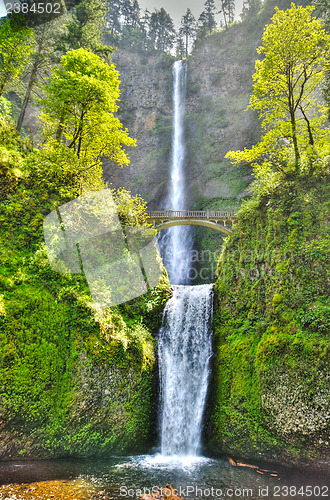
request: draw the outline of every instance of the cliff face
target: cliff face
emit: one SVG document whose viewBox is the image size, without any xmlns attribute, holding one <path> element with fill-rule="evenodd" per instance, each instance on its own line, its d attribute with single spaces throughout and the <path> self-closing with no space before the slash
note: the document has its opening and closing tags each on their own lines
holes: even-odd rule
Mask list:
<svg viewBox="0 0 330 500">
<path fill-rule="evenodd" d="M 156 208 L 160 200 L 165 196 L 166 186 L 168 179 L 168 166 L 170 154 L 172 126 L 172 70 L 173 58 L 167 55 L 157 56 L 149 56 L 135 53 L 131 53 L 118 49 L 114 54 L 112 60 L 120 73 L 121 83 L 121 95 L 119 117 L 125 128 L 128 128 L 130 135 L 136 139 L 138 147 L 129 149 L 128 153 L 131 160 L 130 165 L 120 169 L 106 160 L 103 165 L 105 179 L 114 187 L 124 187 L 136 194 L 141 194 L 149 203 L 150 208 Z"/>
<path fill-rule="evenodd" d="M 225 33 L 219 33 L 205 40 L 194 52 L 187 62 L 188 69 L 185 124 L 186 146 L 186 169 L 188 202 L 191 207 L 201 200 L 212 199 L 213 205 L 223 199 L 234 199 L 242 197 L 251 179 L 250 171 L 246 169 L 236 170 L 224 157 L 228 150 L 247 147 L 259 138 L 258 120 L 252 112 L 245 112 L 252 88 L 252 75 L 256 54 L 255 47 L 260 43 L 258 39 L 245 46 L 247 26 L 237 25 Z M 166 192 L 169 170 L 172 130 L 172 70 L 173 60 L 172 56 L 148 57 L 117 50 L 112 58 L 121 76 L 121 99 L 119 117 L 132 136 L 137 139 L 137 148 L 129 150 L 130 165 L 121 169 L 104 163 L 105 179 L 112 182 L 114 187 L 124 186 L 136 193 L 140 193 L 148 202 L 150 208 L 160 207 Z"/>
</svg>

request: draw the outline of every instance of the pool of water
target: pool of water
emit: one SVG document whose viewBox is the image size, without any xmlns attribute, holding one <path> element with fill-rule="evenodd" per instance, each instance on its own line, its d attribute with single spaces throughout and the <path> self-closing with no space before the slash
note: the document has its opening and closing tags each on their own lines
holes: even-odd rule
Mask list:
<svg viewBox="0 0 330 500">
<path fill-rule="evenodd" d="M 106 460 L 69 460 L 6 462 L 0 463 L 0 484 L 23 483 L 30 483 L 44 481 L 82 479 L 93 487 L 93 491 L 102 490 L 110 498 L 137 499 L 140 495 L 152 493 L 170 483 L 177 491 L 177 495 L 186 499 L 197 499 L 204 500 L 215 498 L 219 500 L 233 498 L 268 499 L 291 498 L 301 499 L 306 498 L 314 499 L 329 498 L 328 477 L 324 474 L 295 469 L 269 467 L 265 465 L 258 468 L 249 464 L 234 465 L 225 460 L 200 457 L 179 459 L 166 457 L 146 455 L 144 456 L 116 457 Z"/>
</svg>

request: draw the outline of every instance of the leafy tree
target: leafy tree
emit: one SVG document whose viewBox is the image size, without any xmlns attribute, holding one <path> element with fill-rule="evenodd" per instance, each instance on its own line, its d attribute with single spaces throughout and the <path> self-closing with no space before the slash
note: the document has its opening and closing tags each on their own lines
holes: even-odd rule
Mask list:
<svg viewBox="0 0 330 500">
<path fill-rule="evenodd" d="M 198 19 L 199 33 L 203 38 L 207 35 L 211 34 L 217 25 L 215 18 L 215 12 L 216 10 L 214 0 L 206 0 L 204 4 L 204 9 Z"/>
<path fill-rule="evenodd" d="M 98 56 L 85 49 L 79 49 L 68 52 L 61 60 L 61 66 L 54 68 L 49 84 L 44 89 L 45 95 L 40 102 L 43 108 L 41 118 L 45 126 L 45 133 L 50 137 L 56 136 L 57 143 L 62 142 L 68 149 L 72 150 L 79 161 L 81 170 L 100 177 L 101 167 L 101 159 L 105 157 L 122 166 L 130 162 L 122 146 L 135 146 L 135 141 L 128 136 L 127 130 L 123 130 L 120 121 L 113 115 L 118 109 L 116 102 L 120 96 L 118 74 L 114 65 L 110 66 Z M 58 147 L 51 139 L 48 147 Z"/>
<path fill-rule="evenodd" d="M 220 9 L 218 13 L 222 14 L 224 21 L 226 30 L 228 28 L 228 24 L 229 24 L 234 21 L 235 7 L 235 0 L 220 0 Z"/>
<path fill-rule="evenodd" d="M 54 52 L 54 47 L 58 41 L 61 35 L 61 20 L 52 20 L 34 28 L 35 42 L 31 56 L 31 63 L 28 67 L 21 84 L 23 87 L 24 98 L 17 125 L 17 130 L 20 131 L 22 126 L 28 103 L 31 99 L 31 95 L 34 91 L 35 86 L 40 89 L 41 82 L 48 77 L 54 64 L 58 59 Z M 15 89 L 16 93 L 20 91 L 20 89 Z"/>
<path fill-rule="evenodd" d="M 182 17 L 181 22 L 180 29 L 179 31 L 185 42 L 185 47 L 186 57 L 188 57 L 189 49 L 190 46 L 195 36 L 196 32 L 196 22 L 194 17 L 190 9 L 188 8 L 185 15 Z"/>
<path fill-rule="evenodd" d="M 22 26 L 19 22 L 15 23 L 15 19 L 13 17 L 11 20 L 7 20 L 0 26 L 0 96 L 3 94 L 8 84 L 21 75 L 25 67 L 29 61 L 33 45 L 33 30 L 29 28 Z"/>
<path fill-rule="evenodd" d="M 153 46 L 156 50 L 165 51 L 169 51 L 173 47 L 175 39 L 176 34 L 174 25 L 173 21 L 171 17 L 163 7 L 159 10 L 155 10 L 151 15 L 150 24 L 150 36 Z"/>
<path fill-rule="evenodd" d="M 249 150 L 228 153 L 228 157 L 232 158 L 237 163 L 241 161 L 249 162 L 264 158 L 272 158 L 278 169 L 282 170 L 287 148 L 293 150 L 295 171 L 299 173 L 299 166 L 301 153 L 307 146 L 313 147 L 317 141 L 322 141 L 326 132 L 324 125 L 326 118 L 325 107 L 318 97 L 317 91 L 323 82 L 326 68 L 330 65 L 327 56 L 330 49 L 330 36 L 326 33 L 321 21 L 312 16 L 314 6 L 303 7 L 292 4 L 290 9 L 283 11 L 277 9 L 271 23 L 266 28 L 262 39 L 263 45 L 257 49 L 259 54 L 263 55 L 265 59 L 256 61 L 256 71 L 253 77 L 255 83 L 249 106 L 258 112 L 261 119 L 264 135 L 261 142 Z"/>
</svg>

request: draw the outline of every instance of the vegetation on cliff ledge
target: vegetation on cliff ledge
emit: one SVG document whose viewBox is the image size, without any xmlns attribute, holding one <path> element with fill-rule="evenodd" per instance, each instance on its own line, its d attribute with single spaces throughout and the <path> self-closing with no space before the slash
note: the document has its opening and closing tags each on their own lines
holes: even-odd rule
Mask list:
<svg viewBox="0 0 330 500">
<path fill-rule="evenodd" d="M 281 75 L 282 85 L 277 91 L 277 103 L 272 102 L 265 89 L 260 95 L 258 84 L 252 102 L 256 103 L 258 96 L 268 103 L 261 112 L 266 121 L 265 134 L 275 132 L 278 142 L 262 162 L 253 157 L 256 150 L 260 156 L 260 143 L 250 150 L 230 154 L 233 159 L 255 161 L 255 181 L 252 187 L 252 197 L 239 209 L 235 231 L 224 243 L 218 267 L 218 280 L 215 287 L 216 302 L 214 320 L 214 336 L 215 354 L 213 372 L 211 409 L 209 413 L 208 442 L 212 451 L 231 452 L 252 457 L 301 462 L 313 460 L 326 466 L 328 458 L 330 415 L 330 338 L 330 311 L 328 274 L 329 264 L 329 195 L 330 149 L 326 138 L 329 133 L 328 126 L 320 113 L 314 114 L 309 92 L 305 97 L 306 84 L 301 90 L 297 84 L 294 89 L 307 106 L 306 114 L 302 111 L 286 123 L 290 110 L 282 106 L 282 114 L 276 114 L 276 120 L 267 121 L 267 112 L 272 113 L 287 91 L 285 76 Z M 274 23 L 268 31 L 281 30 L 285 19 L 292 23 L 297 15 L 307 15 L 312 9 L 297 8 L 293 5 L 285 14 L 279 11 L 274 15 Z M 304 27 L 310 30 L 311 39 L 319 29 L 330 44 L 320 22 L 315 20 Z M 320 76 L 322 69 L 318 65 L 313 76 L 312 66 L 307 64 L 310 78 Z M 259 77 L 262 64 L 269 69 L 267 55 L 262 63 L 257 64 L 256 81 Z M 309 134 L 309 112 L 316 121 L 313 128 L 314 137 Z M 295 60 L 305 63 L 304 57 L 311 55 L 301 53 Z M 285 54 L 285 36 L 280 39 L 283 50 L 276 53 Z M 290 55 L 298 50 L 290 39 Z M 283 134 L 286 130 L 286 140 L 279 140 Z M 291 66 L 294 75 L 301 73 Z M 269 34 L 266 28 L 264 41 Z M 320 46 L 324 47 L 324 41 L 320 40 Z"/>
</svg>

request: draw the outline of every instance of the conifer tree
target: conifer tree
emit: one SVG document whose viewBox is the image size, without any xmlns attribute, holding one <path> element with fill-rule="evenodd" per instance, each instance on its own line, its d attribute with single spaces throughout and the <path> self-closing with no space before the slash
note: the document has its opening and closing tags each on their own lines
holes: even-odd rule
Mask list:
<svg viewBox="0 0 330 500">
<path fill-rule="evenodd" d="M 212 31 L 216 28 L 217 24 L 215 18 L 215 13 L 216 9 L 214 0 L 207 0 L 204 4 L 204 9 L 199 17 L 198 21 L 198 25 L 199 29 L 198 30 L 199 34 L 203 37 L 212 33 Z"/>
<path fill-rule="evenodd" d="M 34 36 L 35 44 L 31 56 L 31 64 L 28 66 L 26 74 L 21 84 L 23 87 L 24 97 L 17 125 L 17 130 L 20 131 L 22 126 L 27 107 L 35 86 L 41 83 L 44 79 L 48 77 L 51 72 L 53 64 L 58 60 L 54 53 L 54 49 L 61 35 L 61 20 L 55 19 L 35 27 L 34 30 Z"/>
<path fill-rule="evenodd" d="M 235 0 L 220 0 L 220 9 L 218 13 L 222 14 L 224 21 L 226 30 L 228 28 L 228 24 L 232 23 L 234 21 L 235 7 Z"/>
<path fill-rule="evenodd" d="M 194 17 L 190 9 L 188 8 L 185 15 L 182 17 L 181 21 L 180 30 L 179 32 L 183 39 L 184 39 L 185 49 L 185 54 L 187 58 L 189 53 L 189 48 L 191 45 L 195 37 L 196 33 L 196 22 Z"/>
<path fill-rule="evenodd" d="M 156 10 L 151 14 L 150 25 L 150 36 L 153 46 L 156 50 L 165 51 L 171 50 L 174 44 L 176 36 L 175 28 L 174 23 L 170 15 L 166 12 L 164 8 L 159 9 L 161 10 Z"/>
<path fill-rule="evenodd" d="M 256 15 L 259 11 L 261 6 L 261 0 L 244 0 L 243 5 L 242 16 L 243 18 L 248 17 L 252 17 Z"/>
<path fill-rule="evenodd" d="M 61 37 L 61 42 L 58 47 L 61 52 L 65 53 L 69 50 L 73 49 L 84 48 L 88 49 L 99 55 L 106 56 L 110 56 L 114 49 L 103 44 L 104 29 L 106 21 L 106 8 L 102 0 L 82 0 L 73 11 L 73 17 L 67 28 L 67 33 Z"/>
<path fill-rule="evenodd" d="M 120 0 L 108 0 L 106 16 L 106 26 L 109 31 L 110 35 L 111 43 L 115 42 L 121 34 L 122 28 L 120 20 L 121 12 L 121 4 Z"/>
</svg>

